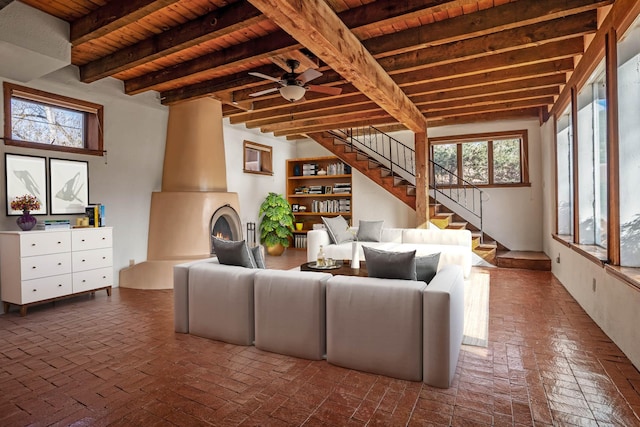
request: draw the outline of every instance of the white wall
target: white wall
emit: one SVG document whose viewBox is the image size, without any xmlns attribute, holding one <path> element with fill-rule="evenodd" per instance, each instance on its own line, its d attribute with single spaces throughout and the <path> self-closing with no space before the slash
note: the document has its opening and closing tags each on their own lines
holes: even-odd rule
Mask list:
<svg viewBox="0 0 640 427">
<path fill-rule="evenodd" d="M 1 145 L 2 152 L 88 161 L 89 173 L 89 200 L 93 203 L 99 202 L 105 204 L 107 225 L 114 227 L 114 268 L 116 272 L 128 265 L 131 258 L 138 262 L 146 260 L 149 216 L 151 192 L 160 191 L 168 109 L 160 104 L 155 92 L 132 96 L 125 95 L 121 81 L 109 78 L 90 84 L 80 83 L 77 67 L 69 66 L 23 85 L 49 92 L 92 102 L 104 105 L 104 145 L 107 155 L 103 157 L 33 149 Z M 6 206 L 0 208 L 0 227 L 4 230 L 18 230 L 15 217 L 6 217 Z M 2 200 L 6 200 L 6 189 L 4 183 L 0 188 Z M 56 216 L 51 218 L 69 218 L 75 221 L 75 215 Z M 0 117 L 4 117 L 3 107 L 0 103 Z M 37 217 L 40 222 L 49 217 Z M 115 279 L 117 287 L 118 275 L 114 274 Z M 5 161 L 0 161 L 2 169 Z"/>
<path fill-rule="evenodd" d="M 416 226 L 416 216 L 415 211 L 379 186 L 357 170 L 352 169 L 352 196 L 353 224 L 357 225 L 360 220 L 378 220 L 383 219 L 386 227 L 411 228 Z M 329 156 L 335 155 L 312 139 L 297 141 L 296 157 L 300 158 L 309 157 Z"/>
<path fill-rule="evenodd" d="M 636 327 L 640 321 L 640 290 L 621 281 L 612 276 L 603 268 L 552 238 L 555 227 L 554 176 L 553 149 L 554 139 L 552 118 L 542 128 L 542 157 L 545 161 L 544 174 L 545 191 L 544 204 L 545 208 L 543 232 L 542 234 L 545 251 L 552 259 L 552 272 L 572 296 L 596 323 L 614 342 L 625 354 L 637 368 L 640 368 L 640 329 Z M 560 256 L 560 263 L 555 259 Z M 595 291 L 593 286 L 595 280 Z"/>
<path fill-rule="evenodd" d="M 260 205 L 269 192 L 275 192 L 286 196 L 286 159 L 296 157 L 296 143 L 282 138 L 276 138 L 269 134 L 264 134 L 256 130 L 248 129 L 240 125 L 231 125 L 225 118 L 223 130 L 225 149 L 227 180 L 227 188 L 229 192 L 237 192 L 239 196 L 240 208 L 240 215 L 243 226 L 243 232 L 246 233 L 246 222 L 255 222 L 257 229 L 259 219 L 258 214 Z M 273 176 L 247 173 L 243 172 L 243 140 L 250 141 L 273 147 L 273 164 L 274 172 Z M 260 237 L 256 232 L 256 242 Z"/>
</svg>

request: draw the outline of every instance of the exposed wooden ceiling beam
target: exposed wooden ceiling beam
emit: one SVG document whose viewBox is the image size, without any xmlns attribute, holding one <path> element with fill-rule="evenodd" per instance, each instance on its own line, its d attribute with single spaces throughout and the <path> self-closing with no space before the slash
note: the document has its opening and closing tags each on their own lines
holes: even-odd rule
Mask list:
<svg viewBox="0 0 640 427">
<path fill-rule="evenodd" d="M 461 116 L 454 116 L 447 118 L 434 118 L 428 120 L 429 126 L 444 126 L 462 124 L 484 122 L 520 118 L 537 118 L 539 113 L 538 107 L 529 107 L 531 108 L 516 109 L 504 111 L 481 112 L 476 114 L 469 114 Z"/>
<path fill-rule="evenodd" d="M 321 59 L 349 81 L 400 122 L 406 125 L 415 133 L 426 132 L 426 122 L 422 114 L 353 34 L 327 5 L 323 0 L 306 0 L 305 2 L 267 0 L 251 0 L 252 4 L 301 43 L 314 52 Z"/>
<path fill-rule="evenodd" d="M 94 61 L 80 67 L 81 80 L 86 83 L 92 82 L 111 75 L 137 66 L 188 48 L 203 42 L 238 30 L 245 26 L 266 20 L 259 10 L 246 1 L 241 1 L 213 11 L 199 18 L 170 29 L 162 33 L 146 39 Z"/>
<path fill-rule="evenodd" d="M 514 28 L 524 23 L 542 22 L 586 10 L 593 10 L 599 5 L 610 3 L 612 0 L 566 0 L 560 3 L 556 0 L 546 0 L 537 2 L 521 2 L 509 3 L 509 9 L 503 9 L 506 5 L 485 10 L 463 16 L 465 20 L 460 22 L 461 25 L 451 25 L 457 18 L 434 23 L 420 27 L 395 33 L 391 36 L 379 36 L 363 42 L 368 48 L 377 52 L 376 57 L 388 56 L 395 51 L 414 50 L 421 46 L 441 45 L 470 37 L 470 27 L 474 36 L 490 34 L 505 28 Z M 163 91 L 161 84 L 172 81 L 172 75 L 168 73 L 163 74 L 155 73 L 147 82 L 147 86 L 124 82 L 127 93 L 136 93 L 150 89 L 158 89 Z M 210 65 L 204 58 L 202 66 L 196 66 L 197 58 L 190 67 L 205 72 L 211 72 Z M 377 2 L 351 10 L 368 8 L 371 13 L 376 10 L 373 6 Z M 236 94 L 237 99 L 244 100 L 250 92 Z M 490 48 L 492 44 L 486 43 L 484 49 Z M 387 46 L 388 50 L 383 50 L 379 45 Z M 535 13 L 541 13 L 542 17 L 536 18 Z M 272 37 L 279 38 L 279 33 L 275 33 Z M 351 11 L 342 12 L 341 17 Z M 332 74 L 326 72 L 328 80 Z M 338 78 L 334 72 L 334 80 Z M 478 22 L 470 21 L 468 17 Z M 176 99 L 172 102 L 180 101 Z"/>
<path fill-rule="evenodd" d="M 157 11 L 170 5 L 178 2 L 180 0 L 112 0 L 103 6 L 71 23 L 70 30 L 70 42 L 75 46 L 86 42 L 92 39 L 103 36 L 124 26 L 136 21 L 149 14 Z"/>
<path fill-rule="evenodd" d="M 362 43 L 375 55 L 381 54 L 388 55 L 401 53 L 408 50 L 420 49 L 441 44 L 453 42 L 516 28 L 525 25 L 529 25 L 563 17 L 591 10 L 613 3 L 613 0 L 538 0 L 534 1 L 518 1 L 445 20 L 366 40 Z"/>
</svg>

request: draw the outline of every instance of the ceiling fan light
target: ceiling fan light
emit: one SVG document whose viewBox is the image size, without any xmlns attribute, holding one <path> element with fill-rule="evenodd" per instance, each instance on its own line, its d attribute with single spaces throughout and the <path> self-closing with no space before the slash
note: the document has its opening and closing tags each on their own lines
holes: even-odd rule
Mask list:
<svg viewBox="0 0 640 427">
<path fill-rule="evenodd" d="M 305 95 L 306 91 L 304 87 L 297 85 L 290 85 L 279 88 L 280 94 L 286 99 L 291 102 L 296 101 L 300 99 Z"/>
</svg>

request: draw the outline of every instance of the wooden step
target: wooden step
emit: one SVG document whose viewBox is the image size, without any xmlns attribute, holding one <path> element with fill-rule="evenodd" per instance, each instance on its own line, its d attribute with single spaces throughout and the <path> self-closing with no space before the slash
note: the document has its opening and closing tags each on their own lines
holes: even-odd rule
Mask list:
<svg viewBox="0 0 640 427">
<path fill-rule="evenodd" d="M 431 222 L 437 226 L 442 229 L 446 229 L 449 224 L 452 220 L 453 213 L 441 213 L 436 215 L 435 215 L 431 218 L 430 219 Z"/>
<path fill-rule="evenodd" d="M 528 251 L 501 251 L 496 254 L 496 263 L 498 267 L 509 268 L 516 268 L 543 271 L 551 271 L 551 260 L 547 255 L 542 252 Z"/>
<path fill-rule="evenodd" d="M 441 204 L 437 203 L 430 203 L 429 206 L 429 217 L 431 218 L 438 214 L 441 206 Z"/>
<path fill-rule="evenodd" d="M 468 224 L 467 222 L 450 222 L 448 226 L 447 225 L 447 229 L 462 230 L 466 229 Z"/>
<path fill-rule="evenodd" d="M 496 250 L 497 245 L 495 243 L 491 244 L 480 244 L 472 251 L 483 259 L 491 264 L 495 264 L 496 255 L 497 249 Z"/>
</svg>

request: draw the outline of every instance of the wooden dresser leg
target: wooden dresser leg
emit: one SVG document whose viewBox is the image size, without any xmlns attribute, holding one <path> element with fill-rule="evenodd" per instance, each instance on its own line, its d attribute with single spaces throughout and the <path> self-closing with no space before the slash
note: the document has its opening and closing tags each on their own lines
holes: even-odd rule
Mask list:
<svg viewBox="0 0 640 427">
<path fill-rule="evenodd" d="M 112 291 L 112 287 L 108 287 L 106 290 L 108 296 L 111 296 Z"/>
<path fill-rule="evenodd" d="M 7 314 L 9 311 L 10 307 L 10 303 L 8 302 L 3 302 L 3 308 L 4 314 Z"/>
<path fill-rule="evenodd" d="M 20 308 L 20 316 L 22 317 L 26 316 L 27 312 L 27 307 L 26 305 L 22 305 Z"/>
</svg>

